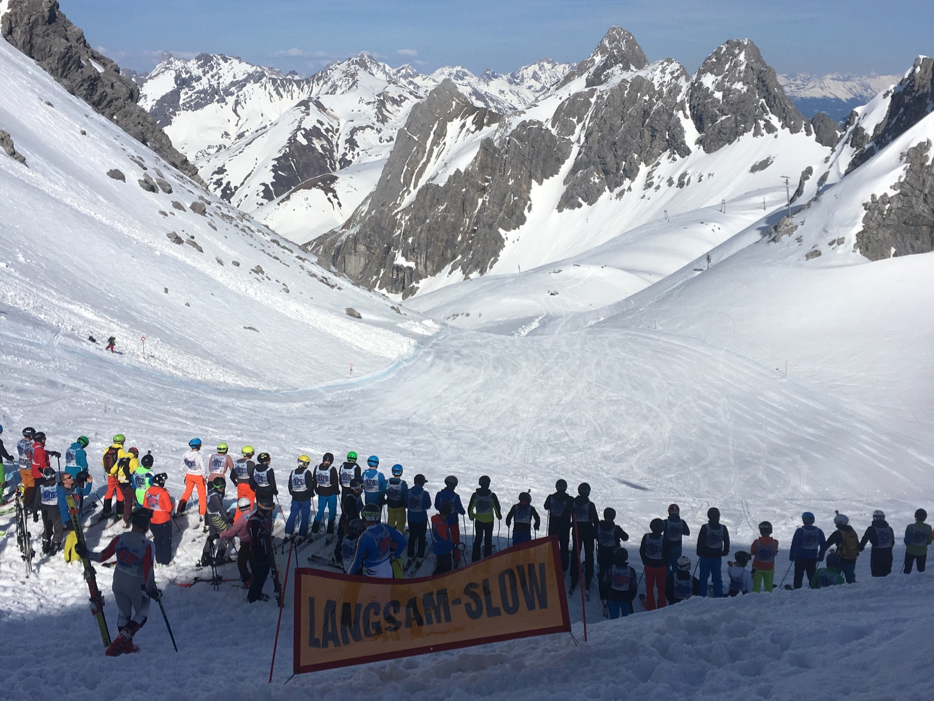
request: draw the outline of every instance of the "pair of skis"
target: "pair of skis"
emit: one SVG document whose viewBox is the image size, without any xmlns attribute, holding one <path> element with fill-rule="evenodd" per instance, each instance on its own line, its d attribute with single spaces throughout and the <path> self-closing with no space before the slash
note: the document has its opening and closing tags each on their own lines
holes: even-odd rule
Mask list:
<svg viewBox="0 0 934 701">
<path fill-rule="evenodd" d="M 17 542 L 21 551 L 21 555 L 26 565 L 26 577 L 28 578 L 32 571 L 32 560 L 35 554 L 31 544 L 31 539 L 28 527 L 28 515 L 22 497 L 22 491 L 17 489 L 15 496 L 16 526 Z"/>
</svg>

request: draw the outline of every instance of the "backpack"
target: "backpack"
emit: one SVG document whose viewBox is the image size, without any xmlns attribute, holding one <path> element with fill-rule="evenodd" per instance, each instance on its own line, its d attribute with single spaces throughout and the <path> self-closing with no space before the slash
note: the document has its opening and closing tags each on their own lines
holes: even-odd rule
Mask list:
<svg viewBox="0 0 934 701">
<path fill-rule="evenodd" d="M 858 556 L 858 540 L 855 532 L 851 529 L 841 531 L 842 541 L 837 547 L 837 553 L 842 559 L 849 560 L 855 560 Z"/>
<path fill-rule="evenodd" d="M 102 463 L 103 467 L 106 474 L 112 476 L 116 476 L 116 469 L 119 453 L 119 448 L 112 446 L 103 454 Z"/>
</svg>

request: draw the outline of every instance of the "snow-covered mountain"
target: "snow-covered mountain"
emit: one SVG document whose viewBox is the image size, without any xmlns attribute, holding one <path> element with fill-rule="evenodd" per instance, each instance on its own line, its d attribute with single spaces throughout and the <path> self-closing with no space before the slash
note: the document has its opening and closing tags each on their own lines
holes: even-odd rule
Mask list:
<svg viewBox="0 0 934 701">
<path fill-rule="evenodd" d="M 818 112 L 823 112 L 838 122 L 843 122 L 854 108 L 864 105 L 881 92 L 886 90 L 898 82 L 902 76 L 896 75 L 856 75 L 835 73 L 819 75 L 807 73 L 799 74 L 779 74 L 778 78 L 786 93 L 805 116 L 811 117 Z"/>
</svg>

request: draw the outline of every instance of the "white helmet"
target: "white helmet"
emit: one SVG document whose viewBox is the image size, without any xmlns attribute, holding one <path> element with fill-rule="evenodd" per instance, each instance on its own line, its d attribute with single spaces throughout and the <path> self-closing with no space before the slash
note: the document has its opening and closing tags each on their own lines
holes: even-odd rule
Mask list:
<svg viewBox="0 0 934 701">
<path fill-rule="evenodd" d="M 690 571 L 691 565 L 691 561 L 687 556 L 682 556 L 678 558 L 676 564 L 678 569 L 682 571 Z"/>
<path fill-rule="evenodd" d="M 244 511 L 248 510 L 251 506 L 251 500 L 247 497 L 240 497 L 237 502 L 237 507 L 240 511 Z"/>
<path fill-rule="evenodd" d="M 837 513 L 834 519 L 834 524 L 837 526 L 844 526 L 848 525 L 849 520 L 847 516 L 843 514 Z"/>
<path fill-rule="evenodd" d="M 874 521 L 879 520 L 883 520 L 885 519 L 885 515 L 883 511 L 879 510 L 875 510 L 873 513 L 872 517 Z"/>
</svg>

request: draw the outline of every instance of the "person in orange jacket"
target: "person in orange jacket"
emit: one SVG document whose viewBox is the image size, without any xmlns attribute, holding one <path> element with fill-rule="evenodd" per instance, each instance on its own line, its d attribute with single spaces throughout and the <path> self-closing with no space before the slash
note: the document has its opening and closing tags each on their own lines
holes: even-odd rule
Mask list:
<svg viewBox="0 0 934 701">
<path fill-rule="evenodd" d="M 153 512 L 150 524 L 150 529 L 152 534 L 155 552 L 155 562 L 160 565 L 167 565 L 171 563 L 172 538 L 172 526 L 171 519 L 173 506 L 170 494 L 165 488 L 167 473 L 159 473 L 151 477 L 152 483 L 145 493 L 144 503 L 146 508 Z"/>
<path fill-rule="evenodd" d="M 764 521 L 759 524 L 760 536 L 751 546 L 750 552 L 754 558 L 753 565 L 753 592 L 759 593 L 764 587 L 765 592 L 772 593 L 774 578 L 774 566 L 779 546 L 778 541 L 771 537 L 772 531 L 772 523 Z"/>
</svg>

